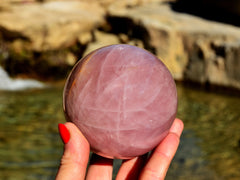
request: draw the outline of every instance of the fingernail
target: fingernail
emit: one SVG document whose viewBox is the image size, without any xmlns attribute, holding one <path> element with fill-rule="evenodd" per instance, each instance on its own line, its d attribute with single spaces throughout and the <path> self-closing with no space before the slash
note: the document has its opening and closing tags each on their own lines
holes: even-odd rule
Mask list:
<svg viewBox="0 0 240 180">
<path fill-rule="evenodd" d="M 70 138 L 70 134 L 68 130 L 64 124 L 58 124 L 58 127 L 61 138 L 64 144 L 66 144 L 69 140 Z"/>
</svg>

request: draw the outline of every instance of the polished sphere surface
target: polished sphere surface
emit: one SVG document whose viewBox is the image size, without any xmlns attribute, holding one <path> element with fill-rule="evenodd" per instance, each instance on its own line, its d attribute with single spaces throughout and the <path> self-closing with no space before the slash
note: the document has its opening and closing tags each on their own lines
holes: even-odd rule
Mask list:
<svg viewBox="0 0 240 180">
<path fill-rule="evenodd" d="M 175 118 L 177 109 L 177 95 L 175 83 L 169 71 L 159 59 L 149 52 L 143 49 L 129 45 L 120 44 L 103 47 L 92 52 L 83 58 L 75 65 L 66 82 L 64 91 L 63 100 L 64 111 L 67 120 L 75 123 L 89 142 L 92 151 L 102 156 L 109 158 L 129 159 L 146 153 L 158 145 L 167 134 Z"/>
</svg>

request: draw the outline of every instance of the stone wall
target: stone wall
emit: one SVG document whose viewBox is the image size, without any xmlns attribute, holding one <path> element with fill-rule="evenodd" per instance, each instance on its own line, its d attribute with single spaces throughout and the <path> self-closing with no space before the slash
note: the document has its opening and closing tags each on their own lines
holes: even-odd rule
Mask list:
<svg viewBox="0 0 240 180">
<path fill-rule="evenodd" d="M 111 44 L 126 43 L 139 46 L 148 50 L 157 55 L 167 66 L 176 80 L 196 82 L 202 84 L 211 84 L 240 89 L 240 28 L 229 24 L 217 22 L 181 12 L 174 11 L 173 9 L 178 2 L 166 0 L 126 0 L 122 1 L 104 0 L 97 1 L 91 0 L 65 1 L 47 0 L 43 1 L 31 0 L 5 0 L 0 7 L 0 62 L 11 74 L 28 74 L 43 77 L 59 76 L 64 77 L 69 70 L 75 63 L 79 59 L 88 52 L 99 47 Z"/>
</svg>

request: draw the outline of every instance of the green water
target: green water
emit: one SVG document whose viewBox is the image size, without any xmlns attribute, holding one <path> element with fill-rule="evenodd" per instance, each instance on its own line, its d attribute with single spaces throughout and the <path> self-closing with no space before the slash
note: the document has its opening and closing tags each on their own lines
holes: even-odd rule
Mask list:
<svg viewBox="0 0 240 180">
<path fill-rule="evenodd" d="M 209 93 L 188 88 L 178 85 L 179 102 L 178 115 L 185 122 L 185 129 L 181 139 L 181 144 L 167 174 L 167 180 L 185 179 L 202 180 L 219 179 L 236 180 L 240 179 L 240 97 L 228 95 Z M 29 90 L 21 92 L 0 92 L 0 179 L 9 180 L 38 180 L 42 179 L 47 180 L 55 177 L 63 150 L 63 145 L 58 135 L 57 124 L 65 122 L 62 110 L 62 85 L 42 90 Z M 116 166 L 119 166 L 117 161 Z"/>
</svg>

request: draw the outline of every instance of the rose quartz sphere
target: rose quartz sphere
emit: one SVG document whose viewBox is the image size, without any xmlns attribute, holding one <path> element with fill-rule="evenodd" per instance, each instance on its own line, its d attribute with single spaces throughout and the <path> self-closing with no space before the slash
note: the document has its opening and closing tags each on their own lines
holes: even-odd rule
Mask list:
<svg viewBox="0 0 240 180">
<path fill-rule="evenodd" d="M 113 45 L 101 48 L 92 52 L 78 62 L 73 69 L 66 83 L 64 93 L 64 110 L 67 120 L 73 122 L 80 130 L 90 143 L 91 149 L 96 154 L 109 158 L 129 159 L 146 153 L 158 145 L 167 134 L 176 116 L 177 104 L 177 95 L 175 83 L 170 73 L 163 63 L 152 54 L 140 48 L 134 46 L 121 44 L 119 45 Z"/>
</svg>

